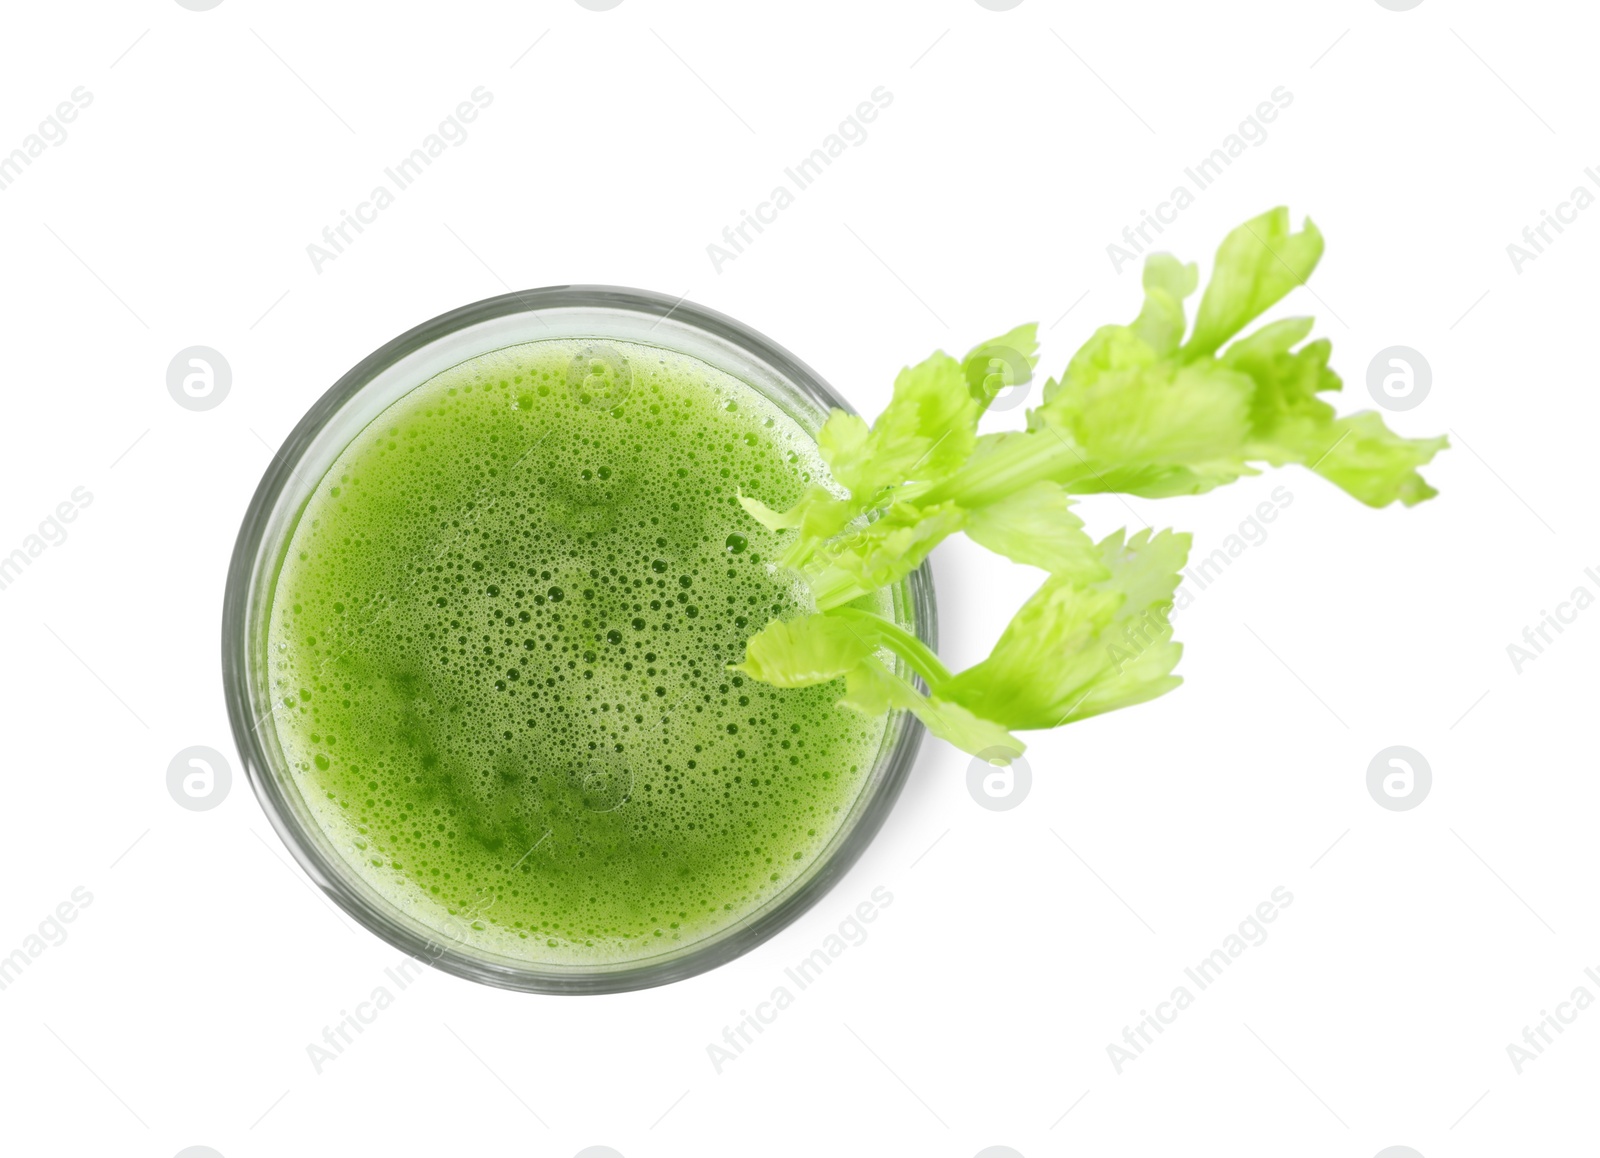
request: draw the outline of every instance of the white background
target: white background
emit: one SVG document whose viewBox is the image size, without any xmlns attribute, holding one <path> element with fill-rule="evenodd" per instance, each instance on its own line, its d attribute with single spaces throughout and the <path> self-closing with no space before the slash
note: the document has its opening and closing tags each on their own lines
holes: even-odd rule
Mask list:
<svg viewBox="0 0 1600 1158">
<path fill-rule="evenodd" d="M 1577 1153 L 1592 1142 L 1600 1012 L 1586 1012 L 1519 1076 L 1505 1048 L 1600 966 L 1591 709 L 1600 611 L 1588 611 L 1518 675 L 1505 649 L 1600 564 L 1592 523 L 1596 210 L 1585 213 L 1518 274 L 1505 249 L 1598 165 L 1590 14 L 1579 4 L 1427 1 L 1405 13 L 1369 1 L 1083 4 L 1031 0 L 999 13 L 970 1 L 774 4 L 632 0 L 600 13 L 566 0 L 347 5 L 231 0 L 199 14 L 167 0 L 9 6 L 0 38 L 0 152 L 16 146 L 79 84 L 94 102 L 0 197 L 6 378 L 0 434 L 0 555 L 18 546 L 78 486 L 94 500 L 0 598 L 7 805 L 0 812 L 0 955 L 12 951 L 79 885 L 94 901 L 0 996 L 0 1098 L 8 1153 L 124 1155 L 484 1152 L 566 1157 L 594 1144 L 646 1155 L 972 1154 L 1002 1144 L 1024 1155 L 1210 1153 L 1365 1157 L 1403 1143 L 1426 1157 Z M 980 809 L 965 787 L 966 757 L 930 742 L 882 835 L 838 889 L 784 933 L 728 967 L 661 990 L 586 1000 L 507 994 L 429 971 L 319 1076 L 305 1047 L 379 984 L 400 954 L 333 911 L 292 865 L 242 779 L 214 812 L 185 812 L 167 795 L 167 762 L 190 744 L 233 752 L 220 689 L 217 631 L 226 561 L 242 511 L 273 451 L 314 399 L 362 355 L 432 314 L 512 288 L 585 281 L 646 287 L 727 311 L 800 354 L 868 415 L 882 407 L 897 367 L 1039 318 L 1051 373 L 1099 323 L 1130 319 L 1140 301 L 1135 269 L 1115 271 L 1105 249 L 1280 85 L 1294 102 L 1160 240 L 1204 269 L 1225 230 L 1275 203 L 1314 217 L 1329 240 L 1319 273 L 1281 309 L 1315 313 L 1347 381 L 1343 410 L 1367 409 L 1366 363 L 1386 345 L 1414 346 L 1433 367 L 1432 394 L 1390 424 L 1455 443 L 1426 473 L 1443 494 L 1421 508 L 1370 511 L 1298 467 L 1191 500 L 1086 503 L 1093 531 L 1142 522 L 1191 529 L 1205 555 L 1279 484 L 1294 497 L 1275 525 L 1180 617 L 1185 687 L 1158 702 L 1031 738 L 1032 794 L 1011 812 Z M 946 661 L 976 660 L 1039 577 L 954 541 L 935 555 Z M 495 98 L 470 131 L 335 261 L 316 272 L 305 249 L 480 84 Z M 719 1075 L 706 1049 L 880 884 L 895 900 L 855 947 Z M 1295 898 L 1256 946 L 1119 1075 L 1106 1049 L 1279 885 Z M 880 85 L 894 103 L 745 253 L 717 273 L 705 249 Z M 1368 760 L 1395 743 L 1426 754 L 1435 783 L 1417 809 L 1389 812 L 1367 795 Z M 234 386 L 214 411 L 185 411 L 166 393 L 167 362 L 195 343 L 226 355 Z"/>
</svg>

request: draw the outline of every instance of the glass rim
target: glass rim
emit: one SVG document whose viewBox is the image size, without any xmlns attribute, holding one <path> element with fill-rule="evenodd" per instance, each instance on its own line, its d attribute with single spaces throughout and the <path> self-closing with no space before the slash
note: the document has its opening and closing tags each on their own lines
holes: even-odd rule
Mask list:
<svg viewBox="0 0 1600 1158">
<path fill-rule="evenodd" d="M 801 876 L 730 924 L 692 943 L 651 956 L 616 962 L 574 964 L 525 962 L 471 946 L 407 913 L 354 873 L 319 827 L 299 814 L 277 767 L 261 726 L 272 713 L 270 692 L 256 675 L 257 606 L 265 560 L 268 592 L 305 500 L 323 476 L 323 471 L 307 490 L 297 467 L 321 434 L 375 379 L 407 358 L 469 328 L 515 316 L 579 310 L 656 320 L 649 333 L 671 320 L 673 331 L 701 336 L 757 363 L 816 412 L 809 423 L 791 414 L 814 439 L 817 416 L 832 408 L 855 410 L 806 364 L 766 336 L 720 312 L 650 291 L 605 285 L 563 285 L 503 294 L 449 310 L 393 338 L 357 363 L 312 405 L 273 457 L 248 505 L 232 552 L 224 594 L 221 640 L 223 687 L 233 737 L 251 787 L 280 839 L 321 892 L 368 930 L 412 957 L 456 976 L 509 989 L 558 994 L 600 994 L 641 989 L 678 981 L 724 964 L 770 939 L 819 902 L 850 869 L 881 828 L 905 785 L 921 743 L 924 726 L 906 711 L 892 712 L 877 756 L 845 820 Z M 930 649 L 938 644 L 932 571 L 925 561 L 894 590 L 896 613 Z M 285 504 L 297 487 L 304 491 L 284 528 Z M 650 341 L 575 333 L 562 337 Z M 542 340 L 536 332 L 501 346 Z M 666 340 L 654 344 L 677 350 Z"/>
</svg>

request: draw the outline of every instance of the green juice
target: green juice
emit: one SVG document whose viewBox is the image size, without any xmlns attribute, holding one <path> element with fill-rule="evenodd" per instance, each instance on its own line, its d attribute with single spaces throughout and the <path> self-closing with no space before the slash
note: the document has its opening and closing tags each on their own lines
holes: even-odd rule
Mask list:
<svg viewBox="0 0 1600 1158">
<path fill-rule="evenodd" d="M 886 723 L 834 707 L 838 686 L 777 690 L 725 670 L 766 622 L 812 609 L 804 584 L 775 566 L 776 539 L 739 508 L 740 491 L 782 510 L 824 471 L 812 438 L 750 386 L 692 358 L 639 344 L 553 340 L 523 344 L 472 359 L 414 388 L 366 427 L 339 456 L 303 509 L 275 579 L 268 642 L 276 735 L 310 810 L 340 856 L 382 895 L 430 927 L 520 961 L 577 964 L 637 960 L 711 936 L 779 893 L 819 855 L 847 816 L 877 758 Z"/>
</svg>

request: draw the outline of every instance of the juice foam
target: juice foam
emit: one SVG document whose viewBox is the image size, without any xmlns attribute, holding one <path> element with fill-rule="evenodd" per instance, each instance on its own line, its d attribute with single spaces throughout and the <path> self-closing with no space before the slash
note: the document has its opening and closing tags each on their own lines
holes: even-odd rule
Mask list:
<svg viewBox="0 0 1600 1158">
<path fill-rule="evenodd" d="M 581 963 L 640 959 L 709 936 L 770 899 L 812 863 L 850 811 L 883 744 L 885 723 L 834 707 L 838 687 L 777 690 L 726 671 L 767 620 L 810 610 L 805 586 L 774 566 L 776 539 L 737 506 L 739 491 L 786 509 L 823 470 L 812 438 L 747 384 L 686 356 L 636 344 L 543 340 L 476 357 L 415 388 L 365 428 L 330 467 L 301 514 L 275 581 L 268 644 L 277 737 L 307 803 L 336 850 L 379 892 L 423 923 L 491 951 L 531 962 Z"/>
</svg>

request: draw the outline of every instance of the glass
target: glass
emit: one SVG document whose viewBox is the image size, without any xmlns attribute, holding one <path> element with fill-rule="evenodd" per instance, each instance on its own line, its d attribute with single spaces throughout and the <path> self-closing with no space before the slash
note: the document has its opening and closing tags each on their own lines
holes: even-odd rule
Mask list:
<svg viewBox="0 0 1600 1158">
<path fill-rule="evenodd" d="M 650 957 L 613 963 L 575 965 L 527 962 L 474 947 L 448 929 L 423 924 L 382 896 L 347 864 L 311 814 L 278 743 L 267 679 L 266 644 L 273 585 L 298 516 L 329 466 L 363 428 L 409 390 L 465 360 L 509 346 L 551 338 L 617 340 L 650 345 L 697 358 L 739 379 L 778 406 L 814 438 L 830 408 L 851 409 L 813 370 L 764 336 L 720 313 L 650 292 L 604 286 L 560 286 L 504 295 L 452 310 L 395 338 L 349 371 L 312 407 L 273 458 L 246 512 L 231 561 L 224 599 L 222 651 L 224 688 L 234 738 L 253 788 L 276 831 L 314 882 L 354 919 L 404 952 L 445 971 L 483 983 L 527 991 L 575 994 L 617 992 L 669 983 L 713 968 L 756 947 L 807 911 L 847 872 L 880 828 L 905 783 L 921 741 L 923 726 L 901 711 L 890 720 L 869 776 L 829 844 L 787 888 L 716 933 Z M 892 592 L 895 619 L 931 648 L 937 645 L 932 575 L 925 563 Z"/>
</svg>

